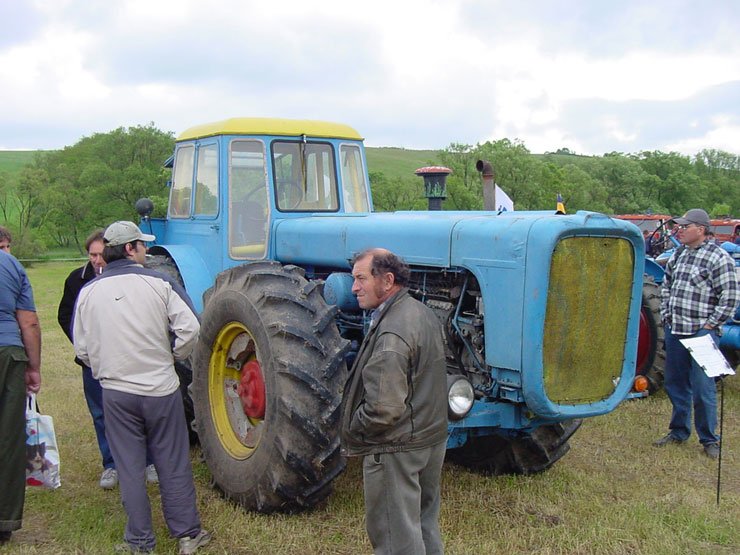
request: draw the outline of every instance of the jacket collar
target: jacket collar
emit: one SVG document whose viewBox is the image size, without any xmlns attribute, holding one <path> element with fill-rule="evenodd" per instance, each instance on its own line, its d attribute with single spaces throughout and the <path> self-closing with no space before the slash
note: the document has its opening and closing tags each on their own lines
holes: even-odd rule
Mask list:
<svg viewBox="0 0 740 555">
<path fill-rule="evenodd" d="M 401 289 L 381 304 L 373 313 L 372 323 L 368 332 L 376 328 L 378 324 L 383 318 L 390 308 L 398 302 L 408 293 L 408 287 L 402 287 Z"/>
</svg>

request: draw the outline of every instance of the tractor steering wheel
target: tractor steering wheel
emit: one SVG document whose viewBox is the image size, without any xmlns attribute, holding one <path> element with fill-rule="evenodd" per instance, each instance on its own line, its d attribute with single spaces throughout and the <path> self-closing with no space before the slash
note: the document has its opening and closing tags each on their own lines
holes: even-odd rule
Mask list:
<svg viewBox="0 0 740 555">
<path fill-rule="evenodd" d="M 278 207 L 283 210 L 294 210 L 300 205 L 303 199 L 303 192 L 300 186 L 295 181 L 284 179 L 278 179 L 276 182 L 276 189 L 278 201 Z"/>
</svg>

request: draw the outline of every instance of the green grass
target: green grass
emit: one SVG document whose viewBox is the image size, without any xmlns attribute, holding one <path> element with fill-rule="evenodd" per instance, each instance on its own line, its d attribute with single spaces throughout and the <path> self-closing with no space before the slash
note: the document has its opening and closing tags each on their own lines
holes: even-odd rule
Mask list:
<svg viewBox="0 0 740 555">
<path fill-rule="evenodd" d="M 415 178 L 414 171 L 421 167 L 439 164 L 437 151 L 429 150 L 409 150 L 401 148 L 396 148 L 388 147 L 378 148 L 366 147 L 366 154 L 368 166 L 370 172 L 382 172 L 386 177 L 391 178 L 399 177 L 404 178 Z"/>
<path fill-rule="evenodd" d="M 437 151 L 429 150 L 411 150 L 400 148 L 381 148 L 365 147 L 369 170 L 373 172 L 383 172 L 388 178 L 399 177 L 414 177 L 414 169 L 434 163 L 437 158 Z M 0 151 L 0 172 L 5 171 L 10 175 L 17 175 L 24 165 L 32 162 L 36 151 Z"/>
<path fill-rule="evenodd" d="M 738 450 L 740 443 L 740 389 L 737 378 L 729 379 L 726 388 L 722 496 L 720 507 L 715 504 L 717 464 L 703 456 L 695 438 L 683 445 L 655 449 L 650 442 L 665 433 L 671 406 L 664 395 L 624 403 L 612 414 L 587 420 L 571 440 L 572 450 L 548 472 L 532 476 L 484 477 L 447 464 L 443 471 L 441 527 L 448 554 L 660 554 L 734 554 L 740 552 L 740 470 Z M 79 367 L 73 363 L 72 348 L 56 323 L 56 310 L 64 279 L 75 263 L 45 263 L 29 269 L 43 329 L 42 389 L 38 399 L 42 411 L 54 416 L 62 460 L 62 488 L 52 491 L 28 488 L 23 530 L 15 534 L 12 543 L 0 550 L 4 554 L 110 553 L 114 544 L 121 541 L 125 519 L 117 491 L 103 491 L 97 486 L 101 468 L 92 425 L 84 400 Z M 215 534 L 203 553 L 273 554 L 352 554 L 372 552 L 364 531 L 361 469 L 357 460 L 351 460 L 326 505 L 306 514 L 269 516 L 245 512 L 209 488 L 209 472 L 196 449 L 191 452 L 203 525 Z M 160 510 L 157 486 L 150 486 L 159 553 L 176 553 L 176 542 L 169 538 Z"/>
<path fill-rule="evenodd" d="M 22 168 L 25 165 L 32 162 L 37 151 L 0 151 L 0 172 L 4 171 L 11 175 L 17 174 Z"/>
</svg>

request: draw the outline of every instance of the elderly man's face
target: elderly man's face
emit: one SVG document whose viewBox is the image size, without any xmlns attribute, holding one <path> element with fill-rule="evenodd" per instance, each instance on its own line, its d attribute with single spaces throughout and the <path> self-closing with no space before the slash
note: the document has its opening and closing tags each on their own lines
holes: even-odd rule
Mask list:
<svg viewBox="0 0 740 555">
<path fill-rule="evenodd" d="M 383 303 L 386 299 L 390 297 L 394 282 L 392 273 L 388 273 L 376 276 L 372 275 L 371 266 L 373 260 L 371 256 L 367 256 L 356 261 L 352 273 L 354 279 L 352 291 L 356 296 L 360 307 L 366 310 L 375 309 Z"/>
</svg>

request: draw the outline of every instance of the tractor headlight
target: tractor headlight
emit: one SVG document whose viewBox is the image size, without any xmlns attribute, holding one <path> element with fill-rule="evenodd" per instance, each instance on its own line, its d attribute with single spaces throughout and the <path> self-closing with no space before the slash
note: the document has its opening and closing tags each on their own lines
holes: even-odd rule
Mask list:
<svg viewBox="0 0 740 555">
<path fill-rule="evenodd" d="M 475 399 L 473 387 L 469 380 L 459 375 L 448 375 L 447 380 L 448 390 L 447 388 L 448 415 L 450 419 L 457 420 L 464 418 L 472 408 Z"/>
</svg>

